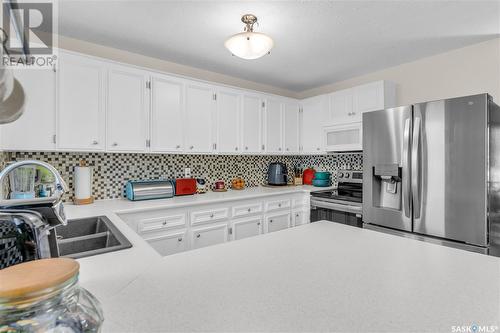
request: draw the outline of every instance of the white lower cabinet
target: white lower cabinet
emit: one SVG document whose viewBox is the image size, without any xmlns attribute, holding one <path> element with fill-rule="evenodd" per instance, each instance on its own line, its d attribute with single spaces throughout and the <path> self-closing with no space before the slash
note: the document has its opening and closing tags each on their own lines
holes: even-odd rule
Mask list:
<svg viewBox="0 0 500 333">
<path fill-rule="evenodd" d="M 276 213 L 269 215 L 267 215 L 265 219 L 265 231 L 266 233 L 273 232 L 285 229 L 290 227 L 291 225 L 291 215 L 290 211 L 285 211 L 283 212 Z"/>
<path fill-rule="evenodd" d="M 260 198 L 232 200 L 211 204 L 203 204 L 181 208 L 164 208 L 141 211 L 130 213 L 117 214 L 159 253 L 163 256 L 222 243 L 229 241 L 234 241 L 309 223 L 309 193 L 300 193 L 283 194 Z"/>
<path fill-rule="evenodd" d="M 185 251 L 189 249 L 188 244 L 187 232 L 184 228 L 184 230 L 158 236 L 151 236 L 144 239 L 148 242 L 150 246 L 154 248 L 160 255 L 165 256 Z"/>
<path fill-rule="evenodd" d="M 228 228 L 227 224 L 216 224 L 218 225 L 213 225 L 196 228 L 191 229 L 191 244 L 193 250 L 199 248 L 218 244 L 223 243 L 227 241 L 228 233 Z"/>
<path fill-rule="evenodd" d="M 232 223 L 231 240 L 237 240 L 245 238 L 250 237 L 256 236 L 262 233 L 262 224 L 263 220 L 261 216 L 256 216 L 254 217 L 235 220 Z"/>
</svg>

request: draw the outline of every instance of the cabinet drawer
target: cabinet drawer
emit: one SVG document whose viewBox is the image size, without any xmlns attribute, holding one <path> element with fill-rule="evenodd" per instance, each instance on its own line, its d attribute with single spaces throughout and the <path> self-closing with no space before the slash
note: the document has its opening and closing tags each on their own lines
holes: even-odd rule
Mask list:
<svg viewBox="0 0 500 333">
<path fill-rule="evenodd" d="M 192 248 L 195 249 L 199 248 L 213 245 L 226 242 L 228 233 L 228 228 L 226 224 L 221 224 L 212 226 L 196 228 L 191 230 L 191 240 Z"/>
<path fill-rule="evenodd" d="M 152 232 L 165 230 L 182 227 L 186 226 L 186 214 L 179 214 L 177 215 L 173 215 L 161 217 L 157 217 L 144 219 L 140 220 L 138 224 L 138 233 L 141 234 Z"/>
<path fill-rule="evenodd" d="M 191 224 L 194 225 L 212 222 L 224 220 L 228 218 L 229 216 L 229 209 L 227 208 L 220 208 L 218 209 L 214 209 L 202 211 L 196 211 L 191 213 Z"/>
<path fill-rule="evenodd" d="M 262 203 L 258 202 L 260 203 L 251 203 L 232 207 L 232 216 L 233 218 L 246 216 L 262 213 L 263 210 Z"/>
<path fill-rule="evenodd" d="M 290 199 L 282 199 L 278 200 L 273 200 L 266 202 L 266 211 L 271 211 L 283 209 L 287 209 L 291 207 L 291 203 Z"/>
<path fill-rule="evenodd" d="M 165 256 L 180 252 L 186 251 L 188 248 L 187 243 L 188 245 L 187 233 L 185 229 L 184 230 L 177 232 L 164 235 L 156 237 L 150 237 L 146 239 L 150 246 L 154 248 L 160 255 Z"/>
</svg>

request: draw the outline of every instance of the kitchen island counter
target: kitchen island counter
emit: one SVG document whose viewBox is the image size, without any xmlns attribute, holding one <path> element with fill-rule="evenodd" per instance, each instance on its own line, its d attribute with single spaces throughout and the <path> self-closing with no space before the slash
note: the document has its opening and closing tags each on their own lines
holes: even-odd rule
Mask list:
<svg viewBox="0 0 500 333">
<path fill-rule="evenodd" d="M 130 271 L 129 276 L 113 276 L 114 265 L 126 265 L 127 251 L 120 251 L 125 255 L 117 261 L 109 260 L 107 268 L 95 257 L 81 261 L 82 284 L 101 300 L 106 318 L 104 332 L 203 331 L 435 331 L 451 332 L 453 327 L 473 325 L 498 327 L 500 318 L 500 258 L 492 257 L 329 222 L 318 222 L 242 240 L 190 251 L 162 258 L 158 256 L 144 258 L 140 271 Z M 121 287 L 113 293 L 106 293 L 104 288 L 99 288 L 99 282 L 112 282 L 114 278 L 122 281 Z M 145 248 L 135 252 L 137 256 L 149 254 Z"/>
</svg>

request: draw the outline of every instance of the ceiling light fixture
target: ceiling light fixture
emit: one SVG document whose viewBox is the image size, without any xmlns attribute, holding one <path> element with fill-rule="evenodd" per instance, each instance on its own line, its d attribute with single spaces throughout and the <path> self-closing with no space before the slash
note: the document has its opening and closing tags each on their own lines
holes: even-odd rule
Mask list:
<svg viewBox="0 0 500 333">
<path fill-rule="evenodd" d="M 270 51 L 274 44 L 273 40 L 265 34 L 256 32 L 253 31 L 254 26 L 257 22 L 257 17 L 252 14 L 247 14 L 242 16 L 241 20 L 246 26 L 244 32 L 233 35 L 227 39 L 224 45 L 232 54 L 244 59 L 256 59 L 270 53 Z"/>
</svg>

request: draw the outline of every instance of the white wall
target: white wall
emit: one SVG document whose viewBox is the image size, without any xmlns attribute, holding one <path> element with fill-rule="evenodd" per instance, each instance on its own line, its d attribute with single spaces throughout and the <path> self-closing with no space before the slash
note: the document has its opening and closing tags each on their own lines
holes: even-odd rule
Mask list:
<svg viewBox="0 0 500 333">
<path fill-rule="evenodd" d="M 298 97 L 305 98 L 355 86 L 364 83 L 380 80 L 388 80 L 397 83 L 397 105 L 406 105 L 412 103 L 486 92 L 492 95 L 497 104 L 500 104 L 500 38 L 488 41 L 407 63 L 343 81 L 302 92 Z"/>
</svg>

